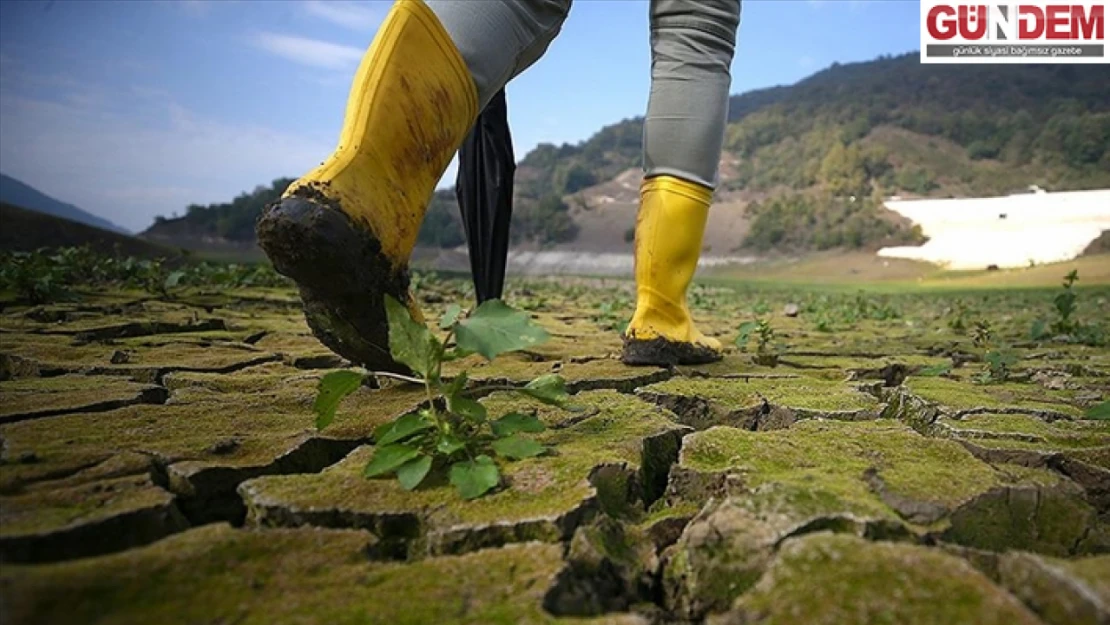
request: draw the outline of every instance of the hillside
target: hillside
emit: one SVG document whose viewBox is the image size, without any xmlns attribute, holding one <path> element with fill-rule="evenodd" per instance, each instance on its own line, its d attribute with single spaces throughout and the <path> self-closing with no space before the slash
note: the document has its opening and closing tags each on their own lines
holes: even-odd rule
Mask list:
<svg viewBox="0 0 1110 625">
<path fill-rule="evenodd" d="M 794 85 L 759 90 L 732 97 L 720 186 L 706 239 L 707 250 L 719 255 L 840 248 L 872 249 L 881 245 L 920 240 L 909 224 L 881 207 L 885 196 L 952 197 L 1019 193 L 1033 183 L 1048 190 L 1110 188 L 1110 67 L 1095 65 L 965 66 L 921 65 L 915 53 L 861 63 L 834 65 Z M 643 119 L 636 117 L 608 125 L 580 144 L 543 144 L 526 154 L 517 166 L 513 229 L 515 245 L 528 247 L 546 246 L 593 251 L 628 251 L 635 217 Z M 283 179 L 225 204 L 189 208 L 186 217 L 158 222 L 143 235 L 164 240 L 203 239 L 252 244 L 253 220 L 267 199 L 276 196 L 288 181 Z M 464 241 L 452 191 L 440 191 L 432 203 L 419 242 L 427 247 L 452 247 Z"/>
<path fill-rule="evenodd" d="M 93 227 L 125 234 L 130 234 L 127 230 L 107 220 L 92 214 L 71 204 L 55 199 L 16 179 L 0 173 L 0 202 L 5 203 L 69 220 L 79 222 Z"/>
<path fill-rule="evenodd" d="M 167 258 L 180 256 L 180 250 L 157 245 L 129 235 L 93 227 L 86 224 L 0 202 L 0 222 L 3 226 L 0 230 L 0 252 L 29 252 L 41 248 L 81 247 L 86 246 L 100 253 L 111 255 L 117 254 L 145 258 Z"/>
</svg>

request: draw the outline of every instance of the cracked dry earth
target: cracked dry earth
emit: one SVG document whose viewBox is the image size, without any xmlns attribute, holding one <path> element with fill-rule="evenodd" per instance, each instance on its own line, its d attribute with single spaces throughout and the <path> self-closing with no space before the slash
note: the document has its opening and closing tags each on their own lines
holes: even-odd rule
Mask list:
<svg viewBox="0 0 1110 625">
<path fill-rule="evenodd" d="M 542 373 L 560 371 L 585 411 L 572 414 L 497 392 L 482 399 L 492 413 L 533 409 L 549 428 L 540 437 L 553 454 L 503 465 L 507 486 L 479 500 L 463 503 L 441 479 L 408 494 L 393 480 L 365 480 L 360 470 L 372 452 L 374 427 L 421 404 L 422 389 L 386 382 L 347 397 L 332 428 L 314 431 L 312 407 L 317 379 L 344 364 L 310 336 L 292 290 L 194 290 L 164 301 L 124 293 L 87 295 L 80 303 L 6 307 L 0 317 L 0 623 L 678 623 L 1105 624 L 1110 616 L 1110 422 L 1083 419 L 1084 410 L 1110 396 L 1110 354 L 1106 348 L 1014 340 L 1019 361 L 1007 383 L 976 383 L 983 359 L 964 332 L 951 329 L 953 310 L 977 309 L 999 335 L 1023 336 L 1033 317 L 1051 310 L 1051 293 L 914 294 L 866 296 L 697 288 L 691 302 L 702 328 L 731 344 L 740 323 L 766 311 L 785 349 L 773 368 L 734 348 L 721 363 L 672 370 L 621 366 L 616 323 L 632 313 L 628 282 L 514 283 L 505 300 L 532 313 L 553 339 L 529 353 L 451 363 L 450 375 L 469 368 L 471 383 L 523 383 Z M 468 301 L 462 282 L 426 281 L 420 290 L 430 322 L 450 303 Z M 945 362 L 956 365 L 946 376 L 920 375 Z M 778 315 L 785 303 L 801 301 L 798 317 Z M 1095 291 L 1090 306 L 1105 305 L 1106 293 Z"/>
</svg>

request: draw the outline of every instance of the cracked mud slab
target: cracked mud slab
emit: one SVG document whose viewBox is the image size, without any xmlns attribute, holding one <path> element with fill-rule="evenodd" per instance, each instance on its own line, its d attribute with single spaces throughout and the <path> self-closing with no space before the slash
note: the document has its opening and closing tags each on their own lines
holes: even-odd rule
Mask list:
<svg viewBox="0 0 1110 625">
<path fill-rule="evenodd" d="M 195 529 L 125 553 L 62 564 L 38 566 L 5 566 L 0 573 L 6 622 L 105 625 L 161 623 L 318 624 L 472 624 L 559 623 L 541 608 L 544 592 L 562 565 L 561 549 L 554 545 L 528 544 L 486 550 L 465 556 L 437 558 L 409 564 L 371 562 L 368 557 L 376 541 L 368 533 L 354 530 L 276 529 L 262 531 L 236 530 L 220 523 Z M 602 618 L 584 622 L 621 624 L 620 618 Z"/>
<path fill-rule="evenodd" d="M 395 479 L 365 479 L 361 473 L 373 450 L 364 446 L 338 464 L 316 475 L 271 476 L 250 480 L 239 487 L 248 506 L 250 523 L 263 526 L 303 525 L 348 526 L 370 529 L 383 539 L 415 542 L 411 552 L 456 553 L 493 545 L 533 540 L 555 541 L 568 539 L 579 524 L 604 509 L 619 515 L 626 506 L 644 505 L 647 498 L 661 494 L 670 460 L 659 456 L 676 450 L 680 428 L 659 408 L 613 391 L 591 391 L 576 396 L 576 402 L 586 406 L 586 416 L 494 395 L 483 401 L 494 415 L 513 410 L 535 410 L 549 428 L 535 439 L 554 448 L 555 454 L 506 463 L 500 468 L 512 487 L 468 503 L 458 498 L 453 487 L 444 482 L 427 484 L 410 493 L 403 490 Z"/>
<path fill-rule="evenodd" d="M 786 541 L 765 574 L 749 593 L 737 600 L 729 613 L 709 620 L 714 625 L 759 624 L 763 625 L 804 623 L 813 625 L 850 623 L 933 624 L 975 623 L 979 625 L 1038 625 L 1042 622 L 1025 606 L 962 560 L 927 548 L 901 544 L 868 541 L 854 537 L 821 533 Z"/>
<path fill-rule="evenodd" d="M 78 412 L 99 412 L 136 404 L 159 404 L 164 402 L 168 395 L 164 388 L 151 384 L 136 383 L 125 378 L 106 376 L 87 376 L 73 374 L 47 378 L 26 378 L 0 382 L 0 424 Z"/>
<path fill-rule="evenodd" d="M 959 419 L 941 417 L 931 428 L 931 435 L 952 438 L 960 441 L 978 457 L 990 462 L 1011 462 L 1028 466 L 1049 466 L 1060 467 L 1067 464 L 1081 463 L 1086 465 L 1086 471 L 1099 474 L 1110 469 L 1110 421 L 1086 420 L 1058 420 L 1047 422 L 1043 418 L 1018 414 L 997 414 L 986 413 L 969 415 Z M 1072 470 L 1063 469 L 1065 473 L 1073 473 L 1083 469 L 1076 467 Z"/>
<path fill-rule="evenodd" d="M 1049 625 L 1099 625 L 1110 622 L 1110 556 L 1095 556 L 1066 560 L 1025 553 L 1012 553 L 1002 556 L 998 566 L 999 582 L 1027 604 Z"/>
<path fill-rule="evenodd" d="M 933 435 L 952 438 L 960 441 L 978 458 L 991 463 L 1011 463 L 1031 467 L 1046 467 L 1062 473 L 1085 489 L 1089 499 L 1105 516 L 1110 510 L 1110 421 L 1087 420 L 1077 421 L 1060 419 L 1048 422 L 1042 418 L 1017 414 L 988 414 L 969 415 L 959 419 L 942 417 L 930 428 Z"/>
<path fill-rule="evenodd" d="M 996 414 L 986 413 L 969 415 L 960 419 L 943 417 L 935 424 L 936 434 L 973 442 L 978 446 L 993 449 L 1029 450 L 1050 453 L 1110 446 L 1110 421 L 1086 420 L 1082 421 L 1056 420 L 1049 422 L 1037 417 L 1017 414 Z"/>
<path fill-rule="evenodd" d="M 747 429 L 768 429 L 786 427 L 797 420 L 818 417 L 852 420 L 878 419 L 884 407 L 874 396 L 861 390 L 851 383 L 808 377 L 782 378 L 746 377 L 737 379 L 675 378 L 638 389 L 637 394 L 676 413 L 682 423 L 700 429 L 716 425 L 727 425 Z"/>
<path fill-rule="evenodd" d="M 39 369 L 124 376 L 143 382 L 155 382 L 166 373 L 174 371 L 206 371 L 216 373 L 226 373 L 280 359 L 278 355 L 260 350 L 248 344 L 228 341 L 210 341 L 195 337 L 174 337 L 170 335 L 124 339 L 107 343 L 75 344 L 70 337 L 43 335 L 14 334 L 5 336 L 3 350 L 37 364 Z"/>
<path fill-rule="evenodd" d="M 71 487 L 12 496 L 0 496 L 0 562 L 48 562 L 102 554 L 142 545 L 187 528 L 188 523 L 177 507 L 174 496 L 151 483 L 148 476 L 141 475 L 99 481 Z"/>
<path fill-rule="evenodd" d="M 1007 465 L 995 467 L 979 460 L 956 441 L 924 437 L 905 425 L 887 420 L 856 423 L 814 420 L 796 423 L 790 429 L 758 432 L 718 426 L 686 437 L 677 467 L 672 472 L 668 496 L 681 499 L 704 500 L 707 496 L 730 494 L 758 503 L 765 493 L 788 493 L 797 498 L 793 507 L 805 517 L 846 514 L 862 518 L 895 520 L 923 532 L 956 532 L 973 547 L 978 540 L 994 543 L 993 523 L 976 524 L 982 508 L 991 508 L 995 497 L 1032 493 L 1044 494 L 1043 502 L 1059 503 L 1059 514 L 1050 514 L 1048 506 L 1037 513 L 1044 514 L 1042 532 L 1054 526 L 1064 534 L 1059 539 L 1080 537 L 1093 520 L 1094 511 L 1077 486 L 1055 472 Z M 957 517 L 957 527 L 952 527 L 954 512 L 965 516 Z"/>
<path fill-rule="evenodd" d="M 1107 551 L 1107 529 L 1081 487 L 1055 471 L 1011 465 L 992 466 L 976 458 L 957 441 L 924 437 L 902 423 L 886 420 L 853 423 L 829 420 L 800 421 L 787 429 L 761 432 L 719 426 L 687 436 L 666 496 L 673 501 L 709 502 L 688 525 L 669 555 L 664 570 L 664 589 L 668 608 L 693 618 L 725 608 L 730 601 L 749 590 L 763 574 L 781 542 L 791 536 L 826 530 L 874 539 L 928 543 L 940 540 L 985 550 L 1021 549 L 1059 556 Z"/>
<path fill-rule="evenodd" d="M 14 493 L 61 479 L 72 480 L 125 454 L 141 454 L 151 461 L 138 470 L 159 474 L 173 492 L 181 496 L 180 505 L 189 517 L 197 521 L 242 517 L 242 504 L 233 491 L 241 480 L 270 473 L 319 470 L 339 460 L 361 442 L 368 441 L 375 427 L 419 404 L 422 395 L 411 389 L 393 389 L 371 404 L 360 391 L 353 394 L 340 406 L 344 418 L 324 435 L 315 433 L 312 404 L 319 375 L 277 365 L 259 372 L 242 372 L 232 375 L 181 373 L 166 378 L 170 397 L 165 405 L 134 405 L 107 412 L 69 414 L 0 426 L 4 447 L 0 459 L 0 492 Z"/>
<path fill-rule="evenodd" d="M 911 377 L 904 383 L 909 391 L 924 400 L 939 405 L 943 413 L 955 416 L 976 413 L 996 412 L 1021 413 L 1044 416 L 1049 419 L 1081 417 L 1083 411 L 1074 403 L 1074 391 L 1053 391 L 1029 384 L 1009 383 L 979 385 L 972 382 L 942 378 Z"/>
<path fill-rule="evenodd" d="M 443 376 L 452 377 L 462 371 L 467 371 L 472 388 L 488 384 L 505 384 L 520 386 L 542 375 L 557 373 L 566 380 L 568 391 L 573 393 L 590 390 L 610 389 L 630 393 L 641 387 L 668 379 L 672 374 L 664 368 L 654 367 L 630 367 L 622 364 L 615 358 L 589 357 L 581 360 L 570 357 L 552 361 L 540 360 L 512 353 L 489 363 L 477 355 L 445 364 Z"/>
<path fill-rule="evenodd" d="M 0 329 L 11 332 L 70 335 L 89 334 L 98 335 L 102 338 L 118 338 L 129 333 L 133 336 L 192 331 L 209 332 L 215 329 L 228 330 L 222 318 L 214 317 L 193 307 L 150 299 L 141 299 L 116 303 L 78 303 L 45 305 L 14 311 L 0 315 Z"/>
</svg>

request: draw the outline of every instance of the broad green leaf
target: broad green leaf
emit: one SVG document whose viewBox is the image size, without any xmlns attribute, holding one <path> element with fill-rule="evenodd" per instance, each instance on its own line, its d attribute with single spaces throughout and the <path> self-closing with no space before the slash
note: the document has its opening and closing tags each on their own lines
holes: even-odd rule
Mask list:
<svg viewBox="0 0 1110 625">
<path fill-rule="evenodd" d="M 476 401 L 462 396 L 461 394 L 467 382 L 467 375 L 464 371 L 452 381 L 444 393 L 449 411 L 479 423 L 484 422 L 488 416 L 485 407 Z"/>
<path fill-rule="evenodd" d="M 456 323 L 463 311 L 461 307 L 457 304 L 449 305 L 439 323 L 439 328 L 446 330 Z"/>
<path fill-rule="evenodd" d="M 453 434 L 442 434 L 437 444 L 437 451 L 442 454 L 449 456 L 461 450 L 465 447 L 465 442 Z"/>
<path fill-rule="evenodd" d="M 473 460 L 461 461 L 452 465 L 449 474 L 450 483 L 455 486 L 462 497 L 468 500 L 479 497 L 498 485 L 500 481 L 500 476 L 497 466 L 489 456 L 481 455 Z"/>
<path fill-rule="evenodd" d="M 376 448 L 373 456 L 364 469 L 364 475 L 369 478 L 377 476 L 391 472 L 421 454 L 416 448 L 402 444 L 395 444 Z"/>
<path fill-rule="evenodd" d="M 751 333 L 759 327 L 759 323 L 755 321 L 748 321 L 741 324 L 738 329 L 739 333 L 734 343 L 743 350 L 746 350 L 746 345 L 749 340 Z"/>
<path fill-rule="evenodd" d="M 164 288 L 168 289 L 177 287 L 181 280 L 185 275 L 185 271 L 175 271 L 169 274 L 165 280 L 164 284 Z"/>
<path fill-rule="evenodd" d="M 388 320 L 389 341 L 391 355 L 396 361 L 406 365 L 415 372 L 426 378 L 435 368 L 438 351 L 438 342 L 427 327 L 413 320 L 408 309 L 392 296 L 385 295 L 385 304 Z"/>
<path fill-rule="evenodd" d="M 503 438 L 519 432 L 536 433 L 544 431 L 545 426 L 536 416 L 532 415 L 517 413 L 509 413 L 498 419 L 491 422 L 491 427 L 494 434 L 497 438 Z"/>
<path fill-rule="evenodd" d="M 532 457 L 539 455 L 545 451 L 545 447 L 539 443 L 531 439 L 525 438 L 518 435 L 514 435 L 509 437 L 496 440 L 492 443 L 492 447 L 497 454 L 503 457 L 514 459 L 520 459 Z"/>
<path fill-rule="evenodd" d="M 390 434 L 396 424 L 396 420 L 377 426 L 374 430 L 372 435 L 374 441 L 380 441 Z"/>
<path fill-rule="evenodd" d="M 934 377 L 944 375 L 951 371 L 951 364 L 945 363 L 921 369 L 915 375 L 922 377 Z"/>
<path fill-rule="evenodd" d="M 358 389 L 364 377 L 360 374 L 352 371 L 334 371 L 323 376 L 318 384 L 318 393 L 314 403 L 314 411 L 317 416 L 316 421 L 317 430 L 325 429 L 334 419 L 337 408 L 343 398 Z"/>
<path fill-rule="evenodd" d="M 520 391 L 546 404 L 560 406 L 564 406 L 570 397 L 566 390 L 565 380 L 557 374 L 546 374 L 533 380 L 523 387 Z"/>
<path fill-rule="evenodd" d="M 1106 401 L 1091 407 L 1085 411 L 1085 416 L 1088 419 L 1105 420 L 1110 420 L 1110 401 Z"/>
<path fill-rule="evenodd" d="M 468 318 L 458 322 L 456 333 L 458 346 L 464 350 L 479 353 L 488 360 L 492 360 L 500 354 L 537 346 L 548 340 L 550 336 L 543 328 L 532 323 L 527 313 L 513 309 L 497 299 L 484 301 Z"/>
<path fill-rule="evenodd" d="M 375 443 L 382 446 L 397 442 L 419 432 L 433 428 L 434 424 L 426 410 L 405 414 L 394 421 L 391 428 L 383 434 L 380 439 L 376 438 Z"/>
<path fill-rule="evenodd" d="M 455 395 L 459 393 L 464 389 L 468 379 L 467 373 L 463 371 L 451 381 L 451 382 L 443 391 L 443 395 L 448 396 Z"/>
<path fill-rule="evenodd" d="M 486 421 L 488 417 L 487 409 L 477 401 L 458 394 L 447 396 L 448 411 L 461 416 L 475 423 L 482 423 Z"/>
<path fill-rule="evenodd" d="M 1039 319 L 1032 324 L 1030 335 L 1032 340 L 1039 340 L 1046 337 L 1049 333 L 1046 326 L 1046 321 Z"/>
<path fill-rule="evenodd" d="M 406 490 L 410 491 L 414 489 L 424 480 L 431 468 L 432 464 L 432 456 L 422 455 L 405 463 L 398 468 L 396 474 L 401 486 Z"/>
</svg>

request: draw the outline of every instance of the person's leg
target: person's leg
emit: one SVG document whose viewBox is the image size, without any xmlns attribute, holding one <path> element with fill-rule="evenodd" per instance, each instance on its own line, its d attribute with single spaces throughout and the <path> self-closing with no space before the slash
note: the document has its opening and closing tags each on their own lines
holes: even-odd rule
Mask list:
<svg viewBox="0 0 1110 625">
<path fill-rule="evenodd" d="M 695 329 L 686 302 L 686 292 L 695 272 L 712 195 L 717 183 L 717 171 L 724 135 L 731 82 L 730 70 L 740 18 L 740 0 L 651 0 L 652 87 L 644 126 L 644 179 L 635 237 L 635 274 L 637 285 L 637 308 L 625 334 L 622 360 L 629 364 L 671 365 L 713 361 L 720 358 L 720 343 Z"/>
<path fill-rule="evenodd" d="M 466 63 L 477 89 L 479 110 L 483 110 L 496 93 L 507 83 L 541 58 L 560 31 L 572 4 L 571 0 L 424 0 L 439 19 Z"/>
<path fill-rule="evenodd" d="M 317 337 L 333 351 L 369 369 L 406 371 L 390 357 L 385 299 L 388 295 L 407 305 L 414 318 L 423 317 L 409 291 L 408 262 L 434 188 L 485 104 L 506 83 L 537 60 L 557 33 L 570 7 L 570 0 L 395 1 L 359 66 L 351 88 L 339 144 L 322 164 L 291 184 L 279 202 L 267 208 L 257 226 L 259 243 L 278 271 L 298 282 L 308 323 Z"/>
</svg>

